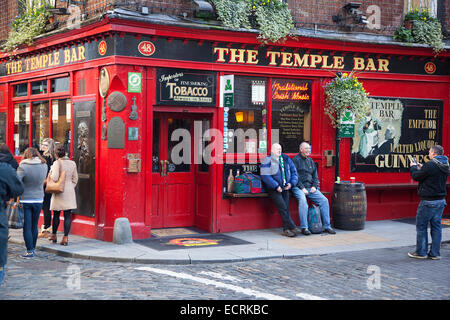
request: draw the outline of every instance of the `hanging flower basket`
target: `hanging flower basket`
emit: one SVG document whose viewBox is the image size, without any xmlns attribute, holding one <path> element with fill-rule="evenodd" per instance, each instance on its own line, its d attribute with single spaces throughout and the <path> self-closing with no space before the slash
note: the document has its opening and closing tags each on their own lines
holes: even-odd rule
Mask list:
<svg viewBox="0 0 450 320">
<path fill-rule="evenodd" d="M 338 128 L 342 118 L 346 111 L 352 111 L 354 119 L 356 123 L 362 118 L 363 118 L 368 111 L 368 94 L 365 90 L 361 82 L 354 76 L 353 72 L 349 74 L 338 72 L 335 78 L 325 86 L 326 102 L 325 112 L 329 117 L 334 128 Z"/>
</svg>

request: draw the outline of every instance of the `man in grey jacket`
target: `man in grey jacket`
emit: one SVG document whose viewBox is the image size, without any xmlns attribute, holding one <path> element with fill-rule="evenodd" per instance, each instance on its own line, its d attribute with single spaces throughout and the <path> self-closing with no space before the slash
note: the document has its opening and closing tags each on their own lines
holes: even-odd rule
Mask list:
<svg viewBox="0 0 450 320">
<path fill-rule="evenodd" d="M 300 226 L 301 232 L 305 235 L 309 235 L 311 234 L 308 228 L 308 220 L 307 222 L 308 209 L 307 198 L 311 199 L 316 204 L 319 206 L 323 225 L 325 231 L 331 234 L 337 233 L 332 229 L 330 224 L 329 207 L 328 199 L 320 192 L 317 168 L 314 162 L 309 156 L 311 153 L 311 146 L 305 142 L 301 142 L 299 149 L 299 154 L 295 156 L 292 160 L 297 171 L 298 175 L 298 184 L 291 189 L 294 196 L 298 201 L 299 210 Z"/>
</svg>

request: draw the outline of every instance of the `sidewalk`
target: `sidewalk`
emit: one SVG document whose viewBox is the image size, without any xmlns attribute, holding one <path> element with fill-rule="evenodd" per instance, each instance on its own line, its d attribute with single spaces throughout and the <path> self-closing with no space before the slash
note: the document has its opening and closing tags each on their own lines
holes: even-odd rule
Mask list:
<svg viewBox="0 0 450 320">
<path fill-rule="evenodd" d="M 69 234 L 69 246 L 58 245 L 63 234 L 58 233 L 58 244 L 52 244 L 46 238 L 38 239 L 36 255 L 39 255 L 39 250 L 53 253 L 65 257 L 117 262 L 128 262 L 146 264 L 189 264 L 223 262 L 236 262 L 257 259 L 280 258 L 292 258 L 310 255 L 317 255 L 353 251 L 410 246 L 414 246 L 416 241 L 416 234 L 415 225 L 399 221 L 383 220 L 384 221 L 366 221 L 364 230 L 354 231 L 347 231 L 336 229 L 337 235 L 331 235 L 326 233 L 307 236 L 299 235 L 294 238 L 288 238 L 281 235 L 281 228 L 232 232 L 224 234 L 234 238 L 250 242 L 250 244 L 244 244 L 224 246 L 205 246 L 159 251 L 135 242 L 121 245 Z M 24 244 L 22 230 L 15 230 L 11 229 L 9 243 Z M 450 242 L 450 227 L 442 229 L 442 242 Z M 200 238 L 208 234 L 196 234 L 184 236 Z"/>
</svg>

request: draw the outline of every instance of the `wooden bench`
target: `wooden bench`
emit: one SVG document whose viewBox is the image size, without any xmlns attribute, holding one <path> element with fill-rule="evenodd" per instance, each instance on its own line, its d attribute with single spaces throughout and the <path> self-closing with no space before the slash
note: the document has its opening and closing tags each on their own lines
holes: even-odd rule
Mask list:
<svg viewBox="0 0 450 320">
<path fill-rule="evenodd" d="M 268 193 L 248 193 L 242 194 L 234 193 L 230 193 L 226 192 L 228 193 L 224 193 L 225 198 L 265 198 L 269 197 Z M 320 190 L 322 194 L 326 196 L 330 194 L 330 192 L 328 192 Z"/>
</svg>

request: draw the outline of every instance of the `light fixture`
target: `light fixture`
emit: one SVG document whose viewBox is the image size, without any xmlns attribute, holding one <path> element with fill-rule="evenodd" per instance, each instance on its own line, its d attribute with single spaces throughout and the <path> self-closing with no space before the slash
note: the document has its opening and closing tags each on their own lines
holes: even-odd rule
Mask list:
<svg viewBox="0 0 450 320">
<path fill-rule="evenodd" d="M 242 112 L 236 112 L 235 114 L 236 122 L 241 123 L 239 122 L 243 122 L 244 118 L 244 113 Z"/>
<path fill-rule="evenodd" d="M 333 22 L 337 23 L 339 27 L 351 30 L 359 25 L 365 26 L 368 22 L 367 17 L 362 14 L 364 13 L 359 10 L 361 3 L 359 2 L 349 2 L 341 9 L 343 13 L 339 13 L 336 15 L 332 16 Z"/>
</svg>

